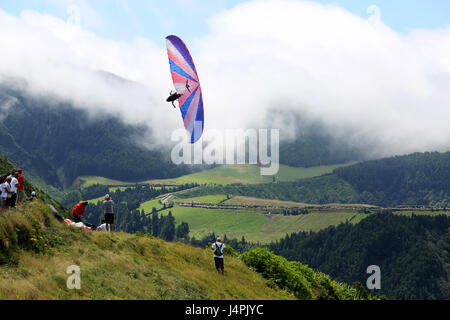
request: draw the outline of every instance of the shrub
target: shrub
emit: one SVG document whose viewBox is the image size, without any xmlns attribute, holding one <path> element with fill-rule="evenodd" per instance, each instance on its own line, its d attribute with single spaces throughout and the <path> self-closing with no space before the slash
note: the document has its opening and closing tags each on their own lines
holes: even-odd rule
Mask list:
<svg viewBox="0 0 450 320">
<path fill-rule="evenodd" d="M 239 256 L 239 253 L 234 249 L 230 246 L 228 245 L 227 244 L 224 250 L 224 256 L 228 256 L 237 257 Z"/>
<path fill-rule="evenodd" d="M 47 252 L 50 246 L 62 243 L 63 241 L 53 234 L 48 234 L 52 228 L 45 228 L 45 225 L 51 225 L 51 219 L 47 212 L 43 208 L 48 209 L 37 202 L 26 206 L 26 210 L 20 209 L 10 209 L 0 214 L 0 264 L 9 263 L 14 260 L 14 254 L 20 249 L 28 250 L 40 253 Z"/>
<path fill-rule="evenodd" d="M 241 258 L 243 262 L 260 274 L 265 278 L 270 280 L 278 285 L 281 289 L 286 289 L 294 294 L 298 299 L 313 299 L 311 284 L 304 275 L 311 278 L 311 273 L 302 267 L 301 268 L 299 263 L 293 264 L 288 261 L 284 258 L 276 255 L 264 248 L 257 248 L 253 250 L 242 254 Z"/>
</svg>

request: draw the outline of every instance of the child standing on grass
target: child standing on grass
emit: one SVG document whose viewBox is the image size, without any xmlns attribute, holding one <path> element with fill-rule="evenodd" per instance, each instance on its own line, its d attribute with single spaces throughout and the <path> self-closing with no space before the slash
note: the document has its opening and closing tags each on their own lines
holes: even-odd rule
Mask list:
<svg viewBox="0 0 450 320">
<path fill-rule="evenodd" d="M 214 259 L 216 268 L 218 273 L 224 275 L 224 259 L 223 252 L 225 248 L 225 246 L 222 242 L 221 238 L 217 237 L 216 241 L 212 246 L 213 251 L 214 249 Z"/>
</svg>

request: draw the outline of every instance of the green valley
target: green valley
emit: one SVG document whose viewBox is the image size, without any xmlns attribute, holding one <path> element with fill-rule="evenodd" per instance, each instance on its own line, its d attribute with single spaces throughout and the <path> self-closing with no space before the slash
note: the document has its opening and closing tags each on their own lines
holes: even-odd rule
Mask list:
<svg viewBox="0 0 450 320">
<path fill-rule="evenodd" d="M 293 260 L 297 260 L 289 251 L 279 250 L 276 244 L 296 235 L 313 239 L 314 235 L 321 234 L 331 237 L 326 231 L 345 226 L 358 226 L 364 221 L 380 214 L 388 214 L 413 219 L 418 216 L 431 217 L 450 216 L 446 207 L 418 203 L 414 205 L 382 206 L 361 201 L 362 196 L 367 197 L 354 182 L 358 180 L 355 174 L 361 172 L 360 168 L 371 164 L 369 163 L 309 168 L 294 168 L 282 166 L 277 179 L 269 179 L 258 176 L 258 166 L 235 166 L 218 167 L 168 180 L 150 180 L 137 183 L 94 177 L 85 177 L 80 179 L 79 187 L 72 188 L 63 198 L 63 205 L 69 209 L 80 200 L 86 200 L 90 203 L 86 217 L 87 221 L 96 225 L 102 216 L 102 201 L 108 192 L 116 202 L 116 226 L 120 230 L 150 238 L 161 239 L 169 242 L 178 241 L 192 246 L 203 247 L 209 243 L 218 235 L 226 238 L 241 255 L 256 248 L 272 248 L 283 257 Z M 423 161 L 415 155 L 396 158 L 401 163 Z M 320 270 L 332 273 L 326 265 L 314 264 Z M 443 193 L 437 204 L 445 203 L 447 193 Z M 382 170 L 387 160 L 379 162 L 380 166 L 372 170 Z M 305 256 L 305 261 L 314 261 L 314 255 Z M 349 284 L 352 276 L 340 279 Z M 389 295 L 398 296 L 394 291 L 385 291 Z M 447 157 L 449 153 L 440 153 L 437 157 Z M 399 188 L 412 188 L 411 184 L 406 187 L 400 184 Z M 442 253 L 441 247 L 437 247 L 436 252 Z M 430 157 L 427 153 L 422 157 Z M 410 198 L 413 193 L 408 192 Z"/>
<path fill-rule="evenodd" d="M 177 185 L 189 183 L 208 184 L 216 184 L 225 185 L 237 183 L 247 184 L 266 183 L 272 181 L 272 177 L 265 177 L 260 175 L 260 168 L 255 165 L 224 165 L 211 169 L 205 170 L 200 172 L 194 173 L 171 179 L 156 179 L 134 182 L 120 181 L 102 177 L 92 176 L 86 176 L 78 177 L 74 184 L 83 187 L 87 187 L 96 184 L 101 184 L 111 186 L 128 186 L 136 184 L 169 185 Z M 350 164 L 345 164 L 341 165 L 334 165 L 304 168 L 305 167 L 290 167 L 282 164 L 276 177 L 276 181 L 292 181 L 305 178 L 309 178 L 332 172 L 332 171 L 337 168 L 346 166 Z"/>
<path fill-rule="evenodd" d="M 101 299 L 178 300 L 182 299 L 195 300 L 234 300 L 239 299 L 264 300 L 321 299 L 327 298 L 340 299 L 373 299 L 355 288 L 345 284 L 333 281 L 329 276 L 299 264 L 293 264 L 264 250 L 266 266 L 257 268 L 256 273 L 253 267 L 260 255 L 257 251 L 248 253 L 242 257 L 230 250 L 227 257 L 225 280 L 218 282 L 214 276 L 215 270 L 210 251 L 176 242 L 168 242 L 143 234 L 92 232 L 69 226 L 56 220 L 47 205 L 38 200 L 19 209 L 12 209 L 7 213 L 0 216 L 0 234 L 3 239 L 8 238 L 9 242 L 1 241 L 0 252 L 0 298 L 12 300 L 73 299 Z M 67 268 L 74 265 L 81 269 L 81 282 L 78 290 L 71 290 L 67 284 Z M 274 266 L 279 270 L 280 285 L 269 285 L 268 279 L 274 280 L 274 275 L 269 275 Z"/>
</svg>

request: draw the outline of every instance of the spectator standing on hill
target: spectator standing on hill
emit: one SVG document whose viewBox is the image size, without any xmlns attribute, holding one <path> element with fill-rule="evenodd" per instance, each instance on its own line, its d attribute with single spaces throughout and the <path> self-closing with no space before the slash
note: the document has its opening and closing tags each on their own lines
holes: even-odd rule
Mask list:
<svg viewBox="0 0 450 320">
<path fill-rule="evenodd" d="M 223 254 L 225 247 L 220 237 L 219 238 L 218 236 L 216 241 L 212 246 L 213 251 L 214 249 L 214 259 L 216 268 L 218 273 L 223 275 L 224 273 L 224 258 Z"/>
<path fill-rule="evenodd" d="M 16 171 L 11 178 L 10 187 L 11 194 L 9 202 L 9 207 L 14 208 L 16 204 L 17 196 L 17 190 L 19 183 L 17 178 L 18 174 Z"/>
<path fill-rule="evenodd" d="M 74 206 L 72 210 L 73 218 L 75 223 L 82 222 L 81 217 L 83 217 L 85 213 L 85 210 L 88 204 L 88 202 L 86 201 L 80 201 L 79 203 Z"/>
<path fill-rule="evenodd" d="M 9 188 L 7 180 L 6 180 L 0 185 L 1 195 L 1 211 L 3 211 L 6 209 L 7 205 L 8 191 L 7 191 Z"/>
<path fill-rule="evenodd" d="M 6 191 L 6 199 L 5 208 L 11 207 L 11 199 L 12 195 L 11 186 L 11 181 L 12 179 L 9 175 L 6 179 L 5 189 Z"/>
<path fill-rule="evenodd" d="M 110 232 L 114 231 L 114 214 L 113 207 L 115 203 L 114 202 L 109 195 L 108 193 L 106 196 L 105 194 L 105 199 L 103 202 L 104 212 L 104 216 L 106 223 L 106 231 Z"/>
<path fill-rule="evenodd" d="M 25 180 L 22 174 L 23 172 L 21 168 L 17 169 L 18 174 L 17 179 L 19 183 L 18 187 L 17 188 L 17 203 L 19 206 L 22 202 L 24 197 L 24 191 L 25 185 L 24 187 Z"/>
</svg>

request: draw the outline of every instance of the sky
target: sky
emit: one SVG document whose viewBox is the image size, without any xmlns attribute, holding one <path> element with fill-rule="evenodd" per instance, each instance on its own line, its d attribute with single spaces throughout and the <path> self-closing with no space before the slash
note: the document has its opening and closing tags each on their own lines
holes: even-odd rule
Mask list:
<svg viewBox="0 0 450 320">
<path fill-rule="evenodd" d="M 208 21 L 214 16 L 224 10 L 230 9 L 246 1 L 238 0 L 171 0 L 167 1 L 155 0 L 96 0 L 92 1 L 80 0 L 17 0 L 13 1 L 2 1 L 0 8 L 11 14 L 18 15 L 24 10 L 34 10 L 41 13 L 47 13 L 64 20 L 68 19 L 73 14 L 67 11 L 75 5 L 79 10 L 81 26 L 93 32 L 102 37 L 122 41 L 129 41 L 135 37 L 142 37 L 149 38 L 156 42 L 164 42 L 165 35 L 174 34 L 180 35 L 184 39 L 191 40 L 207 35 L 209 28 Z M 379 13 L 381 20 L 387 25 L 397 31 L 403 33 L 420 28 L 431 29 L 440 28 L 450 23 L 450 2 L 446 0 L 415 1 L 405 0 L 321 0 L 317 3 L 336 5 L 341 7 L 356 15 L 365 18 L 371 15 Z M 380 10 L 368 12 L 370 6 L 377 6 Z"/>
<path fill-rule="evenodd" d="M 0 78 L 26 78 L 30 93 L 37 95 L 52 95 L 69 100 L 95 116 L 107 113 L 116 115 L 129 124 L 145 124 L 154 131 L 151 139 L 144 139 L 149 147 L 164 143 L 181 124 L 180 114 L 164 101 L 172 87 L 164 38 L 170 34 L 177 34 L 187 43 L 195 62 L 202 88 L 205 110 L 205 130 L 215 130 L 279 127 L 281 136 L 293 138 L 299 133 L 293 120 L 280 115 L 292 112 L 324 123 L 336 137 L 341 137 L 358 146 L 365 146 L 375 157 L 419 151 L 450 150 L 450 34 L 450 2 L 442 0 L 426 1 L 370 1 L 360 0 L 312 1 L 290 0 L 215 1 L 183 0 L 166 1 L 72 0 L 15 0 L 0 3 Z M 98 74 L 98 70 L 107 71 L 139 84 L 111 82 Z M 10 108 L 15 103 L 11 100 L 4 102 L 0 109 Z"/>
</svg>

